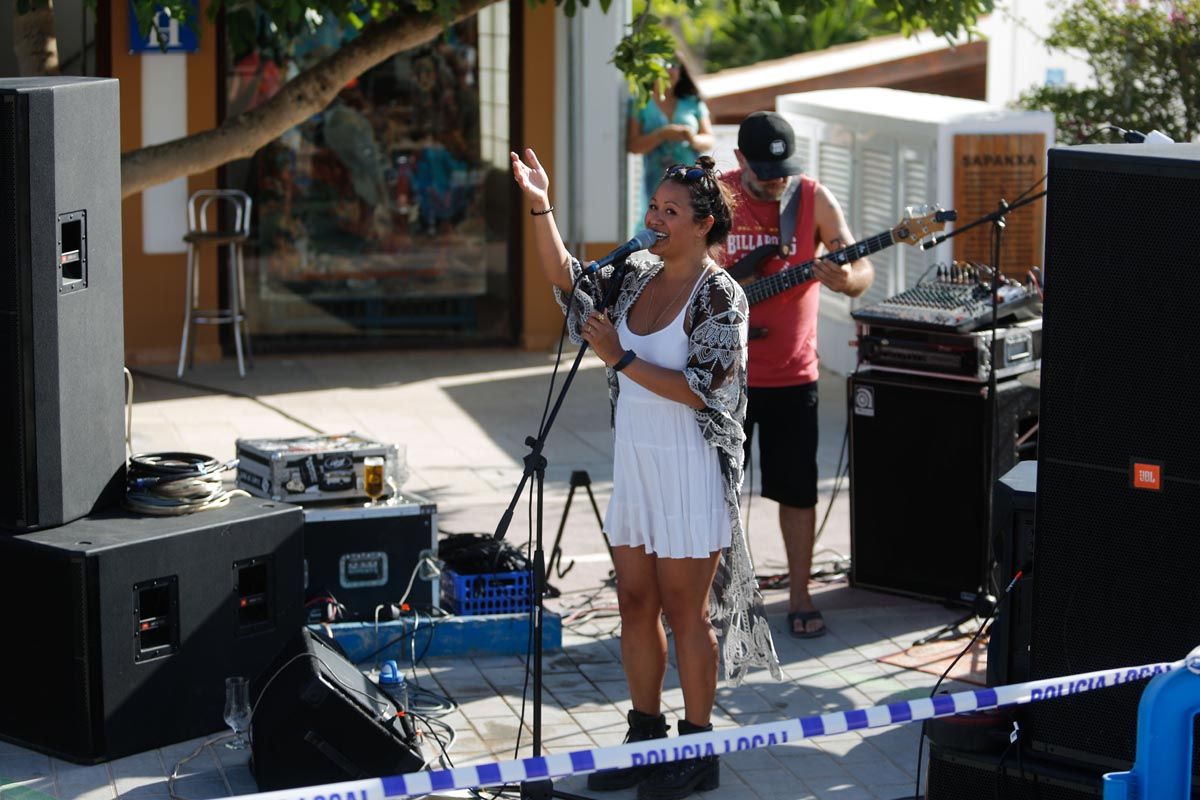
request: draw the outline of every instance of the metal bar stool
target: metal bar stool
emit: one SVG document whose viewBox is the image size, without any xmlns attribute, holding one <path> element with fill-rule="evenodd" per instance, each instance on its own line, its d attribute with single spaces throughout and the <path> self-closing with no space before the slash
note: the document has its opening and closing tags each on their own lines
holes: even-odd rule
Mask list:
<svg viewBox="0 0 1200 800">
<path fill-rule="evenodd" d="M 186 366 L 194 362 L 194 339 L 191 328 L 195 324 L 231 324 L 233 328 L 239 375 L 244 378 L 243 336 L 246 355 L 253 361 L 249 332 L 245 330 L 245 298 L 243 245 L 249 238 L 252 200 L 244 191 L 230 189 L 198 190 L 188 200 L 188 233 L 182 238 L 187 244 L 187 266 L 185 312 L 177 376 L 182 377 Z M 198 248 L 205 245 L 228 246 L 228 274 L 229 302 L 226 307 L 211 309 L 196 308 L 199 291 Z M 226 204 L 233 223 L 231 228 L 220 229 L 218 221 L 210 231 L 208 220 L 209 211 L 218 216 L 221 205 Z"/>
</svg>

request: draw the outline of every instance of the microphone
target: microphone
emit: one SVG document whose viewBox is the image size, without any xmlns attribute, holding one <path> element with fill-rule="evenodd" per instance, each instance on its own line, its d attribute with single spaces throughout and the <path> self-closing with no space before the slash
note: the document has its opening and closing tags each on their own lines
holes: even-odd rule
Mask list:
<svg viewBox="0 0 1200 800">
<path fill-rule="evenodd" d="M 582 275 L 589 275 L 608 265 L 626 258 L 633 253 L 648 248 L 658 240 L 658 235 L 652 230 L 647 228 L 642 230 L 627 242 L 591 264 L 583 270 Z"/>
</svg>

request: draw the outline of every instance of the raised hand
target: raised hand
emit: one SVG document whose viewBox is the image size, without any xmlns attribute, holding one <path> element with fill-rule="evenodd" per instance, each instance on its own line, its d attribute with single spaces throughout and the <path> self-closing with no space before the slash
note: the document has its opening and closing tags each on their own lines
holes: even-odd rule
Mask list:
<svg viewBox="0 0 1200 800">
<path fill-rule="evenodd" d="M 548 192 L 550 180 L 545 168 L 541 165 L 532 149 L 528 148 L 525 152 L 525 162 L 514 152 L 510 152 L 513 174 L 515 179 L 533 210 L 540 211 L 550 207 Z"/>
</svg>

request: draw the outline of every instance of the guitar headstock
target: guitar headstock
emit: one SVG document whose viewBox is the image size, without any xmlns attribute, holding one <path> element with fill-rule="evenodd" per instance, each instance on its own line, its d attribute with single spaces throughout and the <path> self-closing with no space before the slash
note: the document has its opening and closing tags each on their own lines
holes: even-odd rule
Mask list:
<svg viewBox="0 0 1200 800">
<path fill-rule="evenodd" d="M 892 237 L 895 242 L 913 245 L 919 244 L 935 233 L 941 232 L 945 227 L 945 223 L 955 221 L 958 213 L 953 209 L 945 210 L 935 206 L 922 205 L 906 208 L 904 219 L 892 229 Z"/>
</svg>

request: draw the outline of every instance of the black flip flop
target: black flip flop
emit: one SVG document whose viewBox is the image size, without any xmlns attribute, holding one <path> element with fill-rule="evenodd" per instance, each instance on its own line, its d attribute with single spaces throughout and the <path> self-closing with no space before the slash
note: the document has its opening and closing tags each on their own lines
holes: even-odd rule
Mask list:
<svg viewBox="0 0 1200 800">
<path fill-rule="evenodd" d="M 787 617 L 788 629 L 790 634 L 795 638 L 808 639 L 820 637 L 827 633 L 828 628 L 824 621 L 821 611 L 815 610 L 809 611 L 788 612 Z M 795 625 L 796 620 L 802 622 L 806 630 L 808 623 L 819 619 L 822 623 L 822 627 L 814 631 L 797 632 Z"/>
</svg>

